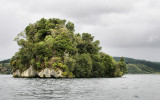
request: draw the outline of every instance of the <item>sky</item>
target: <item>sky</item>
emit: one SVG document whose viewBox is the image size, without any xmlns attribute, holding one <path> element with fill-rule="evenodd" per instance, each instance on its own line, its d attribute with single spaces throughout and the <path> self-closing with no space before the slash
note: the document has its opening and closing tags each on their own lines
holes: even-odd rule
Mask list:
<svg viewBox="0 0 160 100">
<path fill-rule="evenodd" d="M 75 25 L 75 33 L 81 33 L 85 32 L 90 33 L 95 37 L 95 40 L 100 40 L 101 45 L 103 49 L 102 51 L 112 56 L 127 57 L 146 60 L 160 62 L 160 52 L 159 54 L 160 48 L 160 0 L 0 0 L 0 60 L 2 60 L 10 58 L 17 52 L 19 48 L 17 44 L 14 40 L 18 33 L 22 32 L 29 23 L 34 23 L 42 18 L 46 18 L 47 19 L 52 18 L 56 18 L 65 19 L 74 23 Z"/>
</svg>

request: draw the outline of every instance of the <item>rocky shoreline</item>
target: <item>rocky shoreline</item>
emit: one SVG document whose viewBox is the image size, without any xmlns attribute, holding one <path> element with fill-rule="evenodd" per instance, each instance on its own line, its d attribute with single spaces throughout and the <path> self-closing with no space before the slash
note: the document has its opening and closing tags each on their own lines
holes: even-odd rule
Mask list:
<svg viewBox="0 0 160 100">
<path fill-rule="evenodd" d="M 38 71 L 34 70 L 32 66 L 30 66 L 26 71 L 22 72 L 21 72 L 18 70 L 17 69 L 14 73 L 13 71 L 13 77 L 26 77 L 24 78 L 34 77 L 47 78 L 51 78 L 52 77 L 56 78 L 65 77 L 62 75 L 62 71 L 60 70 L 56 70 L 48 68 L 42 69 L 44 70 Z"/>
</svg>

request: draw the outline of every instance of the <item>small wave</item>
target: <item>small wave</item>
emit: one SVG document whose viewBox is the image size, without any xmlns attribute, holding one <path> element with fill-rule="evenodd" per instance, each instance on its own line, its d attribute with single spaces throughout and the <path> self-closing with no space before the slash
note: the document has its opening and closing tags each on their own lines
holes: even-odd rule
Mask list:
<svg viewBox="0 0 160 100">
<path fill-rule="evenodd" d="M 139 98 L 139 96 L 138 95 L 134 95 L 135 98 Z"/>
</svg>

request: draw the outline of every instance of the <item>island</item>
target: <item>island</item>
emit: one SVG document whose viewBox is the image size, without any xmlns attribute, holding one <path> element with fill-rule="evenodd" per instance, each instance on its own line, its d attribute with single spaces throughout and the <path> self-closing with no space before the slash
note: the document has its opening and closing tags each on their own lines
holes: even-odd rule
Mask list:
<svg viewBox="0 0 160 100">
<path fill-rule="evenodd" d="M 27 78 L 32 77 L 32 78 L 36 77 L 45 78 L 43 77 L 54 78 L 86 78 L 107 77 L 120 77 L 125 74 L 127 73 L 127 69 L 125 61 L 123 57 L 122 56 L 118 62 L 117 62 L 109 55 L 101 51 L 102 47 L 100 45 L 100 41 L 98 40 L 94 40 L 94 36 L 88 33 L 75 33 L 75 29 L 73 23 L 69 21 L 63 20 L 57 18 L 53 18 L 47 19 L 43 18 L 36 22 L 37 23 L 30 24 L 26 27 L 24 31 L 18 34 L 15 40 L 20 47 L 18 52 L 16 52 L 14 56 L 10 59 L 10 64 L 12 68 L 13 73 L 13 77 L 25 77 Z"/>
</svg>

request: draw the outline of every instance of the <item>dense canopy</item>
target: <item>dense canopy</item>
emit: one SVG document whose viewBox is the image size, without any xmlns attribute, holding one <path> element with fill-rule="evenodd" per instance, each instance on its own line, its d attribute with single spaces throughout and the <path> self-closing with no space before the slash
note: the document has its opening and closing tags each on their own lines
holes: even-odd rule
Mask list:
<svg viewBox="0 0 160 100">
<path fill-rule="evenodd" d="M 19 70 L 22 72 L 29 68 L 32 65 L 35 70 L 40 71 L 45 68 L 49 68 L 62 70 L 63 72 L 63 76 L 66 77 L 117 77 L 121 76 L 126 73 L 127 73 L 127 70 L 125 62 L 123 58 L 121 58 L 119 62 L 114 61 L 112 57 L 100 51 L 101 50 L 100 43 L 98 40 L 94 40 L 94 36 L 88 33 L 76 34 L 74 32 L 74 25 L 72 22 L 68 22 L 65 20 L 58 19 L 54 18 L 50 19 L 46 19 L 42 18 L 42 19 L 36 22 L 37 23 L 30 24 L 26 27 L 24 31 L 19 34 L 18 35 L 15 39 L 20 47 L 19 51 L 14 55 L 10 61 L 13 71 Z"/>
</svg>

